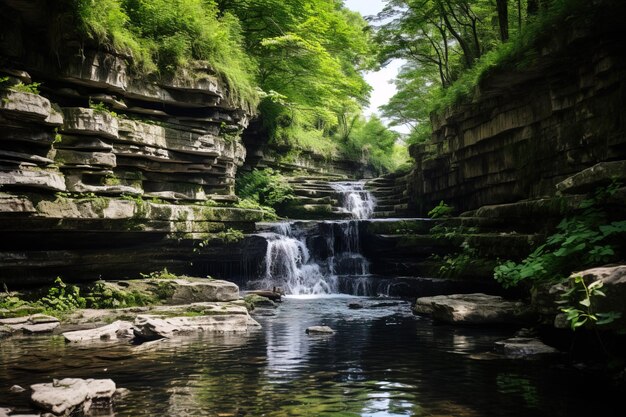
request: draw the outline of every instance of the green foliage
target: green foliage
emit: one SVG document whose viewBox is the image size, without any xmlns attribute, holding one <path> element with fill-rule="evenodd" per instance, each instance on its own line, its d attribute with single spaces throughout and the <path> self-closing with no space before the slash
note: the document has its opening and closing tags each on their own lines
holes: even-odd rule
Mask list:
<svg viewBox="0 0 626 417">
<path fill-rule="evenodd" d="M 600 297 L 604 297 L 607 295 L 602 291 L 603 281 L 593 281 L 588 286 L 583 277 L 579 276 L 573 276 L 568 284 L 571 288 L 562 294 L 559 303 L 564 305 L 561 309 L 566 315 L 572 329 L 575 330 L 587 323 L 599 326 L 611 323 L 622 316 L 620 312 L 595 312 L 594 300 Z"/>
<path fill-rule="evenodd" d="M 119 290 L 107 285 L 104 281 L 99 281 L 88 288 L 85 298 L 87 308 L 100 309 L 104 309 L 123 308 L 137 306 L 145 306 L 153 304 L 157 301 L 153 297 L 135 290 L 130 292 Z"/>
<path fill-rule="evenodd" d="M 395 132 L 388 129 L 377 116 L 373 115 L 368 119 L 358 115 L 355 115 L 350 118 L 345 114 L 344 117 L 350 119 L 343 122 L 339 125 L 344 127 L 337 132 L 341 135 L 342 154 L 353 160 L 360 160 L 365 163 L 370 163 L 380 174 L 393 171 L 408 159 L 408 154 L 405 146 L 398 144 L 399 135 Z"/>
<path fill-rule="evenodd" d="M 131 55 L 135 70 L 145 73 L 159 72 L 170 75 L 175 73 L 184 74 L 182 70 L 194 67 L 193 61 L 207 61 L 209 67 L 225 80 L 235 101 L 244 105 L 255 105 L 258 99 L 253 79 L 256 65 L 243 50 L 240 23 L 232 14 L 219 12 L 213 0 L 73 0 L 71 4 L 81 33 L 99 43 Z"/>
<path fill-rule="evenodd" d="M 286 178 L 280 173 L 269 168 L 261 170 L 255 169 L 249 172 L 244 172 L 237 177 L 236 184 L 236 194 L 244 199 L 252 200 L 262 205 L 272 207 L 276 207 L 294 198 L 293 189 L 288 183 Z"/>
<path fill-rule="evenodd" d="M 230 244 L 240 242 L 245 236 L 241 230 L 229 228 L 227 230 L 219 232 L 214 234 L 210 234 L 207 238 L 198 243 L 198 247 L 194 249 L 194 252 L 199 252 L 198 248 L 202 248 L 209 247 L 212 240 L 218 240 L 224 243 Z"/>
<path fill-rule="evenodd" d="M 439 218 L 450 217 L 453 212 L 454 212 L 454 208 L 448 205 L 442 200 L 440 203 L 428 212 L 428 216 L 431 218 Z"/>
<path fill-rule="evenodd" d="M 40 92 L 39 88 L 41 85 L 41 83 L 34 82 L 29 84 L 25 84 L 21 82 L 19 82 L 16 84 L 11 86 L 10 89 L 19 92 L 34 94 L 39 94 Z"/>
<path fill-rule="evenodd" d="M 248 51 L 259 63 L 259 85 L 265 92 L 260 107 L 263 122 L 273 144 L 280 148 L 296 149 L 290 156 L 295 157 L 299 151 L 309 151 L 328 158 L 340 156 L 346 141 L 342 131 L 346 119 L 360 114 L 360 109 L 369 96 L 370 88 L 361 75 L 360 70 L 371 67 L 373 51 L 368 24 L 360 15 L 347 9 L 338 0 L 218 0 L 221 10 L 233 12 L 241 21 Z M 350 157 L 361 158 L 360 153 L 348 153 Z"/>
<path fill-rule="evenodd" d="M 471 247 L 467 242 L 463 242 L 461 246 L 461 252 L 446 255 L 441 259 L 442 263 L 439 269 L 439 276 L 446 278 L 453 278 L 469 271 L 474 267 L 476 262 L 479 258 L 477 250 Z"/>
<path fill-rule="evenodd" d="M 109 109 L 105 104 L 101 102 L 97 102 L 97 103 L 90 100 L 89 101 L 89 108 L 94 110 L 95 112 L 100 113 L 108 114 L 112 116 L 113 117 L 118 117 L 117 113 L 114 112 Z"/>
<path fill-rule="evenodd" d="M 48 293 L 37 302 L 37 303 L 50 310 L 60 312 L 69 312 L 79 308 L 84 308 L 86 305 L 86 299 L 80 295 L 80 288 L 74 285 L 65 284 L 60 277 L 57 277 L 53 285 L 48 289 Z"/>
<path fill-rule="evenodd" d="M 554 0 L 543 2 L 539 14 L 528 14 L 525 7 L 520 7 L 521 15 L 517 12 L 517 7 L 510 8 L 508 15 L 509 40 L 504 42 L 501 38 L 496 3 L 491 0 L 389 0 L 378 20 L 385 22 L 377 29 L 376 38 L 379 45 L 379 61 L 383 64 L 398 57 L 407 61 L 396 80 L 397 93 L 383 109 L 383 115 L 392 120 L 392 125 L 409 125 L 412 129 L 408 143 L 418 143 L 426 141 L 430 138 L 430 113 L 440 113 L 461 101 L 472 99 L 476 87 L 488 75 L 503 68 L 513 70 L 527 66 L 536 60 L 540 53 L 541 46 L 556 31 L 563 31 L 580 21 L 596 14 L 597 4 L 580 0 Z M 520 6 L 525 6 L 526 1 L 520 0 Z"/>
<path fill-rule="evenodd" d="M 145 279 L 178 279 L 182 277 L 180 276 L 179 276 L 170 272 L 169 272 L 167 268 L 162 269 L 164 270 L 158 271 L 154 271 L 149 273 L 143 274 L 145 273 L 140 273 L 140 276 Z"/>
<path fill-rule="evenodd" d="M 235 206 L 236 207 L 244 209 L 257 210 L 261 211 L 263 220 L 269 220 L 267 221 L 276 220 L 279 218 L 274 208 L 262 205 L 258 201 L 248 198 L 239 201 Z"/>
<path fill-rule="evenodd" d="M 577 270 L 593 265 L 603 264 L 615 259 L 617 247 L 626 233 L 626 220 L 608 222 L 606 213 L 598 208 L 599 204 L 609 195 L 615 192 L 619 185 L 615 184 L 605 189 L 598 191 L 593 199 L 584 200 L 580 205 L 581 213 L 564 219 L 558 224 L 556 233 L 548 237 L 545 244 L 539 246 L 525 259 L 520 263 L 506 261 L 494 269 L 494 278 L 505 287 L 514 286 L 523 281 L 560 281 L 566 278 L 572 271 Z"/>
</svg>

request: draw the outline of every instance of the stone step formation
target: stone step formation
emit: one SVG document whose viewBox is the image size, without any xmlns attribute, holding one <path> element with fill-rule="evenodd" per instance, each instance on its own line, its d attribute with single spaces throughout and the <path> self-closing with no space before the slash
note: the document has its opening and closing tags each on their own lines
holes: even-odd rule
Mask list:
<svg viewBox="0 0 626 417">
<path fill-rule="evenodd" d="M 376 205 L 374 213 L 374 218 L 396 218 L 415 217 L 415 213 L 410 209 L 408 193 L 408 180 L 411 173 L 396 172 L 398 173 L 392 173 L 370 180 L 366 182 L 366 187 L 372 194 L 376 200 Z"/>
<path fill-rule="evenodd" d="M 172 76 L 148 77 L 135 73 L 128 57 L 67 36 L 62 50 L 52 57 L 44 30 L 52 20 L 41 14 L 30 15 L 29 7 L 14 2 L 0 5 L 0 26 L 17 36 L 11 42 L 0 41 L 0 55 L 2 59 L 0 95 L 0 229 L 4 241 L 0 246 L 0 282 L 10 285 L 17 283 L 32 285 L 53 280 L 57 274 L 71 280 L 91 280 L 103 275 L 118 279 L 165 267 L 189 269 L 199 242 L 212 241 L 215 245 L 204 245 L 204 253 L 221 244 L 212 238 L 231 229 L 251 231 L 262 212 L 227 206 L 238 201 L 234 193 L 235 174 L 247 155 L 240 136 L 254 112 L 247 104 L 234 101 L 228 87 L 205 63 L 192 63 L 192 68 Z M 212 255 L 205 253 L 208 262 Z"/>
</svg>

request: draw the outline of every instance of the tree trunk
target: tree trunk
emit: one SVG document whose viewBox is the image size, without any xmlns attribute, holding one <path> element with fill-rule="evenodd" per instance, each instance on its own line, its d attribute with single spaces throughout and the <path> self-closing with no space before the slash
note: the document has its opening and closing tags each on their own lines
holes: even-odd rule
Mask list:
<svg viewBox="0 0 626 417">
<path fill-rule="evenodd" d="M 509 38 L 508 15 L 508 0 L 496 0 L 496 4 L 499 24 L 500 32 L 500 37 L 502 42 L 506 42 Z"/>
</svg>

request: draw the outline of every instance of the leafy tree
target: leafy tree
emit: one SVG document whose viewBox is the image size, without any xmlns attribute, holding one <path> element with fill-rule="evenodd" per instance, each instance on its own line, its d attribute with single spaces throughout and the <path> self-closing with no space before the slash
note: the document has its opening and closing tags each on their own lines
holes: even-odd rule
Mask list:
<svg viewBox="0 0 626 417">
<path fill-rule="evenodd" d="M 345 8 L 342 1 L 336 0 L 220 0 L 218 5 L 222 11 L 234 13 L 241 21 L 248 51 L 259 61 L 258 81 L 263 91 L 278 93 L 283 99 L 277 101 L 269 97 L 263 99 L 260 106 L 262 118 L 273 142 L 280 145 L 299 147 L 330 155 L 337 153 L 341 147 L 345 148 L 354 121 L 359 118 L 361 106 L 367 102 L 371 87 L 364 81 L 360 70 L 371 67 L 374 61 L 369 26 L 360 15 Z"/>
</svg>

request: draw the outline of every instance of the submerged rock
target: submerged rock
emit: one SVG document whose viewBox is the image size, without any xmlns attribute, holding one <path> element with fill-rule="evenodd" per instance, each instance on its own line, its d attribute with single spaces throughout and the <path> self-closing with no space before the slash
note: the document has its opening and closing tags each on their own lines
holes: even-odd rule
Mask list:
<svg viewBox="0 0 626 417">
<path fill-rule="evenodd" d="M 494 344 L 496 352 L 503 354 L 508 357 L 519 358 L 534 358 L 558 353 L 558 350 L 550 346 L 544 344 L 543 342 L 536 338 L 528 337 L 515 337 L 497 342 Z"/>
<path fill-rule="evenodd" d="M 363 307 L 363 305 L 359 303 L 349 303 L 348 306 L 349 309 L 362 309 Z"/>
<path fill-rule="evenodd" d="M 2 339 L 11 336 L 13 332 L 13 328 L 12 330 L 9 326 L 4 325 L 0 325 L 0 339 Z"/>
<path fill-rule="evenodd" d="M 39 407 L 44 410 L 60 416 L 68 416 L 75 412 L 87 412 L 94 404 L 98 406 L 110 406 L 112 398 L 116 391 L 116 385 L 111 379 L 102 379 L 98 380 L 92 379 L 65 378 L 60 380 L 55 380 L 51 383 L 36 384 L 31 386 L 32 393 L 31 398 L 32 402 Z"/>
<path fill-rule="evenodd" d="M 430 315 L 436 320 L 448 323 L 467 324 L 523 324 L 533 319 L 534 313 L 530 306 L 520 301 L 509 301 L 497 296 L 476 293 L 474 294 L 457 294 L 418 298 L 414 307 L 414 313 Z"/>
<path fill-rule="evenodd" d="M 132 323 L 118 320 L 106 326 L 93 329 L 75 331 L 62 333 L 63 335 L 68 342 L 77 343 L 111 341 L 117 341 L 121 339 L 132 339 L 134 336 Z"/>
<path fill-rule="evenodd" d="M 12 393 L 21 393 L 25 391 L 26 391 L 26 389 L 18 385 L 14 385 L 10 387 L 9 391 Z"/>
<path fill-rule="evenodd" d="M 333 329 L 327 326 L 311 326 L 306 329 L 306 333 L 311 335 L 320 334 L 334 334 L 335 332 Z"/>
</svg>

